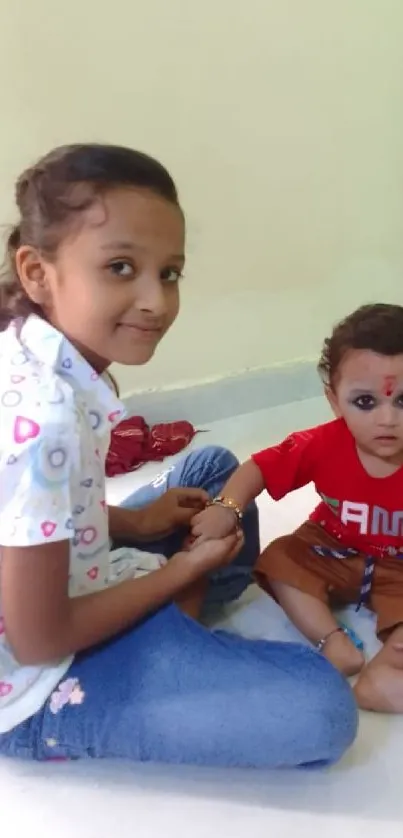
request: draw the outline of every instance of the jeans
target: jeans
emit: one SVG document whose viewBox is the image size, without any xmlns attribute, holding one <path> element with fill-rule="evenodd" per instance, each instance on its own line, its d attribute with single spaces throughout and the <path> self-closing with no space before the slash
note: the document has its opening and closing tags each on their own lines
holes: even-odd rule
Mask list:
<svg viewBox="0 0 403 838">
<path fill-rule="evenodd" d="M 44 706 L 36 715 L 0 738 L 0 754 L 30 759 L 125 758 L 129 760 L 230 767 L 234 766 L 260 768 L 330 765 L 339 759 L 354 740 L 357 728 L 357 710 L 349 685 L 324 657 L 304 646 L 245 639 L 223 632 L 211 632 L 181 613 L 174 605 L 168 605 L 130 630 L 103 645 L 77 656 L 68 672 Z M 198 485 L 215 495 L 236 467 L 235 457 L 221 448 L 206 448 L 190 454 L 163 477 L 127 500 L 126 505 L 141 506 L 172 485 Z M 246 587 L 258 550 L 258 530 L 255 506 L 245 516 L 245 547 L 232 568 L 214 576 L 209 594 L 214 602 L 230 600 Z M 178 545 L 178 534 L 154 545 L 154 549 L 171 556 Z"/>
<path fill-rule="evenodd" d="M 178 487 L 195 487 L 202 488 L 212 497 L 217 496 L 239 464 L 236 457 L 226 449 L 215 446 L 195 450 L 162 473 L 150 484 L 133 493 L 121 505 L 126 508 L 136 509 L 146 506 L 159 497 L 169 488 Z M 252 581 L 252 572 L 260 550 L 258 513 L 256 504 L 252 503 L 245 511 L 243 518 L 243 525 L 245 544 L 232 565 L 224 568 L 210 577 L 210 584 L 207 594 L 207 604 L 212 606 L 225 603 L 239 598 Z M 180 550 L 186 533 L 179 531 L 169 536 L 146 544 L 147 551 L 163 554 L 168 558 Z M 144 542 L 140 543 L 133 541 L 130 545 L 140 549 L 145 547 Z"/>
</svg>

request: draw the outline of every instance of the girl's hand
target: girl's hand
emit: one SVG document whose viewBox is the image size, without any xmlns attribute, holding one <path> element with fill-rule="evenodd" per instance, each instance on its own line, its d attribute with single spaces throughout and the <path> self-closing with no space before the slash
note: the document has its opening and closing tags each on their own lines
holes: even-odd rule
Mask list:
<svg viewBox="0 0 403 838">
<path fill-rule="evenodd" d="M 162 496 L 143 509 L 134 511 L 136 515 L 136 531 L 135 535 L 145 539 L 163 537 L 180 528 L 187 528 L 197 512 L 204 510 L 209 499 L 208 493 L 198 488 L 180 488 L 168 489 Z"/>
<path fill-rule="evenodd" d="M 187 545 L 188 549 L 178 553 L 169 561 L 168 566 L 175 565 L 177 570 L 181 567 L 188 578 L 189 584 L 211 573 L 220 568 L 228 565 L 236 558 L 244 543 L 244 535 L 240 529 L 224 538 L 206 540 L 200 543 L 187 541 Z"/>
<path fill-rule="evenodd" d="M 210 506 L 193 517 L 191 523 L 191 534 L 194 541 L 198 544 L 208 539 L 217 539 L 224 538 L 233 533 L 238 529 L 238 524 L 236 516 L 232 510 L 217 504 Z"/>
</svg>

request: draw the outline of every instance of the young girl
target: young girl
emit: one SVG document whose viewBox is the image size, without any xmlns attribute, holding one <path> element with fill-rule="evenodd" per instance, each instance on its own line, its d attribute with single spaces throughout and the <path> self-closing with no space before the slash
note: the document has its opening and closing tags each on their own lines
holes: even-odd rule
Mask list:
<svg viewBox="0 0 403 838">
<path fill-rule="evenodd" d="M 214 505 L 195 517 L 193 532 L 200 544 L 204 537 L 223 537 L 231 532 L 235 518 L 239 520 L 245 506 L 265 488 L 275 500 L 313 481 L 322 500 L 309 519 L 291 535 L 277 539 L 262 553 L 257 566 L 257 580 L 264 590 L 273 594 L 298 629 L 345 675 L 361 673 L 355 690 L 359 703 L 365 709 L 403 713 L 403 502 L 403 363 L 403 307 L 379 304 L 362 307 L 336 326 L 330 338 L 325 341 L 319 367 L 328 399 L 337 418 L 332 422 L 309 430 L 291 434 L 284 442 L 255 455 L 232 476 Z M 364 668 L 364 656 L 333 616 L 329 603 L 333 601 L 365 603 L 376 613 L 379 637 L 385 642 L 381 652 Z"/>
<path fill-rule="evenodd" d="M 105 500 L 104 463 L 112 427 L 124 414 L 106 370 L 111 362 L 133 365 L 146 363 L 179 312 L 178 283 L 184 268 L 184 220 L 173 181 L 161 165 L 144 154 L 113 146 L 80 145 L 57 149 L 20 177 L 16 191 L 20 220 L 9 239 L 9 267 L 3 291 L 0 384 L 0 481 L 1 609 L 0 642 L 0 753 L 36 759 L 112 757 L 169 762 L 266 767 L 280 765 L 327 764 L 338 759 L 355 737 L 357 719 L 352 695 L 341 676 L 325 659 L 302 647 L 251 641 L 207 631 L 171 603 L 184 600 L 193 612 L 202 587 L 209 601 L 221 603 L 239 595 L 249 582 L 250 572 L 259 552 L 256 507 L 248 509 L 244 548 L 238 531 L 187 550 L 182 545 L 192 517 L 219 491 L 237 465 L 232 455 L 220 448 L 194 452 L 162 478 L 130 500 L 135 509 L 108 509 Z M 120 550 L 110 553 L 109 535 L 120 543 Z M 124 548 L 142 542 L 147 552 Z"/>
</svg>

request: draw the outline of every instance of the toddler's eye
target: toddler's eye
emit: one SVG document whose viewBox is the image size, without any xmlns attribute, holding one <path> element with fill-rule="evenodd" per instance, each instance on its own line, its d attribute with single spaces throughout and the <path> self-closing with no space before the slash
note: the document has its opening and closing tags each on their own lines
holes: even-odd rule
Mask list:
<svg viewBox="0 0 403 838">
<path fill-rule="evenodd" d="M 354 398 L 353 404 L 358 408 L 363 411 L 368 411 L 372 410 L 375 406 L 376 402 L 374 397 L 368 394 L 364 394 L 366 395 L 358 396 L 355 400 Z"/>
<path fill-rule="evenodd" d="M 167 267 L 161 271 L 160 277 L 163 282 L 169 283 L 173 283 L 178 282 L 182 275 L 182 271 L 177 268 L 171 267 Z"/>
<path fill-rule="evenodd" d="M 109 267 L 112 272 L 113 273 L 118 276 L 125 277 L 129 277 L 133 275 L 133 267 L 131 263 L 127 261 L 122 259 L 123 260 L 117 260 L 111 263 L 110 263 Z"/>
<path fill-rule="evenodd" d="M 403 408 L 403 393 L 401 394 L 399 394 L 395 400 L 395 403 L 398 407 Z"/>
</svg>

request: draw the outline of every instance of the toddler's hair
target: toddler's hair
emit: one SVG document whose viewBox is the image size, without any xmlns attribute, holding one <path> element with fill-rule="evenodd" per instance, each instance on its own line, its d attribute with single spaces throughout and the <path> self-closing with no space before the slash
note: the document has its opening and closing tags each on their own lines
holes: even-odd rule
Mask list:
<svg viewBox="0 0 403 838">
<path fill-rule="evenodd" d="M 331 336 L 325 339 L 320 359 L 318 365 L 318 371 L 325 386 L 333 387 L 343 357 L 350 349 L 363 350 L 370 350 L 380 355 L 391 356 L 403 354 L 403 307 L 396 305 L 380 303 L 363 305 L 337 324 L 334 328 Z"/>
<path fill-rule="evenodd" d="M 179 206 L 177 190 L 169 173 L 158 161 L 141 152 L 120 146 L 96 144 L 74 144 L 55 149 L 22 174 L 16 183 L 15 196 L 20 218 L 19 222 L 11 231 L 7 241 L 5 266 L 0 283 L 0 330 L 4 329 L 16 317 L 26 318 L 30 313 L 42 314 L 41 310 L 26 295 L 18 277 L 15 258 L 18 248 L 23 245 L 31 245 L 46 257 L 53 258 L 68 226 L 93 204 L 95 200 L 116 187 L 133 187 L 152 191 L 174 205 Z"/>
</svg>

